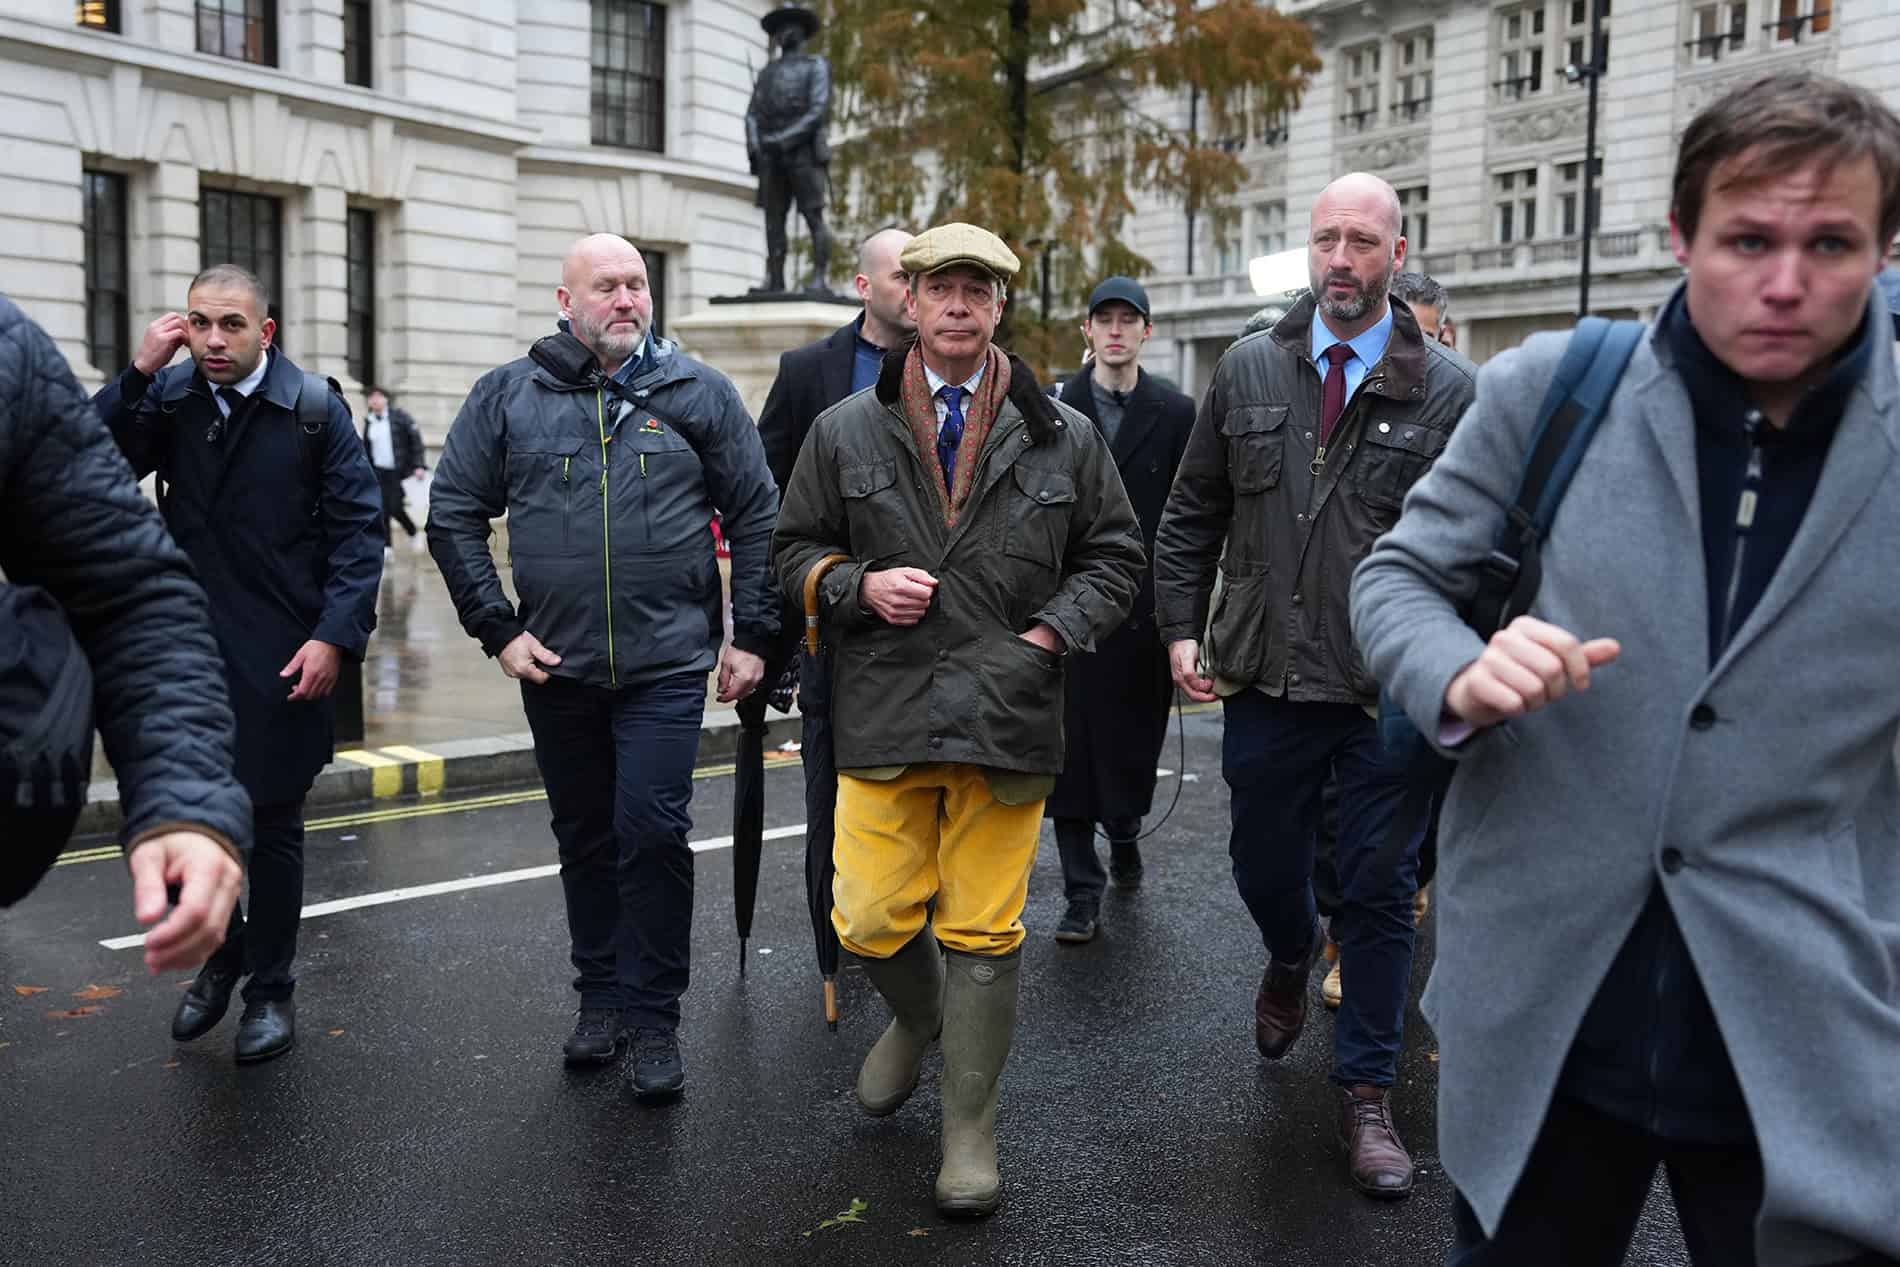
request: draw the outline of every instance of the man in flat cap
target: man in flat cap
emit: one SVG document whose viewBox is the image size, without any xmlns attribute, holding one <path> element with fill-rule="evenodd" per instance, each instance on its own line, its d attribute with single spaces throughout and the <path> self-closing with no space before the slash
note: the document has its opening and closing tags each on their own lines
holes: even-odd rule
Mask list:
<svg viewBox="0 0 1900 1267">
<path fill-rule="evenodd" d="M 1143 868 L 1137 840 L 1155 788 L 1157 762 L 1174 693 L 1168 658 L 1155 630 L 1152 576 L 1144 569 L 1133 610 L 1096 652 L 1080 656 L 1070 667 L 1065 704 L 1066 766 L 1044 808 L 1054 825 L 1063 872 L 1066 910 L 1053 935 L 1063 943 L 1084 943 L 1095 937 L 1102 896 L 1111 876 L 1120 891 L 1138 888 Z M 1090 418 L 1107 444 L 1150 549 L 1196 414 L 1193 400 L 1163 386 L 1139 367 L 1139 357 L 1153 330 L 1146 290 L 1132 278 L 1117 276 L 1102 281 L 1091 294 L 1082 332 L 1093 354 L 1087 371 L 1070 378 L 1059 398 Z M 1098 822 L 1109 841 L 1110 865 L 1105 873 L 1095 843 Z"/>
<path fill-rule="evenodd" d="M 1026 366 L 991 343 L 1018 260 L 993 233 L 957 222 L 923 232 L 900 255 L 918 338 L 886 356 L 874 389 L 850 397 L 818 418 L 794 468 L 774 540 L 774 574 L 788 596 L 800 596 L 813 569 L 835 656 L 832 703 L 838 778 L 833 926 L 895 1013 L 861 1067 L 856 1094 L 869 1115 L 892 1114 L 913 1092 L 927 1046 L 941 1033 L 944 1049 L 942 1162 L 934 1192 L 944 1214 L 988 1215 L 1001 1199 L 994 1138 L 998 1083 L 1014 1032 L 1023 909 L 1045 798 L 1062 766 L 1064 654 L 1091 650 L 1127 616 L 1145 563 L 1138 524 L 1104 440 L 1084 416 L 1046 396 Z"/>
<path fill-rule="evenodd" d="M 819 28 L 819 18 L 811 8 L 785 4 L 760 19 L 771 43 L 781 51 L 760 73 L 746 115 L 747 152 L 751 171 L 760 178 L 759 201 L 765 212 L 768 265 L 767 281 L 753 293 L 785 293 L 786 217 L 794 200 L 812 235 L 813 269 L 802 289 L 824 292 L 832 242 L 823 216 L 830 154 L 826 131 L 830 93 L 830 68 L 825 58 L 801 51 Z"/>
</svg>

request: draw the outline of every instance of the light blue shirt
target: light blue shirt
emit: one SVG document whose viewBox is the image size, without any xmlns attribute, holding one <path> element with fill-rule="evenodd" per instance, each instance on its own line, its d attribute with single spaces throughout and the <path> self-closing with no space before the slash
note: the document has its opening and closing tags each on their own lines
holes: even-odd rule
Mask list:
<svg viewBox="0 0 1900 1267">
<path fill-rule="evenodd" d="M 1348 342 L 1354 354 L 1344 365 L 1346 399 L 1349 403 L 1371 369 L 1385 353 L 1394 326 L 1389 300 L 1387 310 L 1378 323 Z M 1316 308 L 1311 325 L 1311 345 L 1309 354 L 1323 382 L 1330 367 L 1325 355 L 1327 349 L 1340 341 L 1327 327 Z"/>
<path fill-rule="evenodd" d="M 925 362 L 926 382 L 932 395 L 934 408 L 940 429 L 947 416 L 947 403 L 940 395 L 942 388 L 950 384 Z M 960 402 L 966 419 L 968 415 L 967 404 L 973 397 L 981 381 L 987 361 L 979 364 L 977 371 L 960 385 L 963 392 Z"/>
</svg>

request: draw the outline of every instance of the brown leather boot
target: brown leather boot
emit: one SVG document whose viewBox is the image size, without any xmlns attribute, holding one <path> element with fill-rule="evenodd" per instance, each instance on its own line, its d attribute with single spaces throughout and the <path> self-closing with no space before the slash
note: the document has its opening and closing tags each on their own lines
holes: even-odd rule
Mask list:
<svg viewBox="0 0 1900 1267">
<path fill-rule="evenodd" d="M 1357 1188 L 1367 1195 L 1384 1199 L 1398 1199 L 1409 1195 L 1414 1183 L 1414 1165 L 1392 1122 L 1386 1088 L 1368 1085 L 1354 1085 L 1341 1091 L 1340 1140 L 1348 1155 L 1350 1177 Z"/>
<path fill-rule="evenodd" d="M 1255 998 L 1255 1033 L 1257 1049 L 1266 1059 L 1279 1060 L 1291 1049 L 1303 1030 L 1308 1006 L 1308 987 L 1311 969 L 1323 943 L 1316 921 L 1309 946 L 1301 960 L 1288 964 L 1270 960 Z"/>
</svg>

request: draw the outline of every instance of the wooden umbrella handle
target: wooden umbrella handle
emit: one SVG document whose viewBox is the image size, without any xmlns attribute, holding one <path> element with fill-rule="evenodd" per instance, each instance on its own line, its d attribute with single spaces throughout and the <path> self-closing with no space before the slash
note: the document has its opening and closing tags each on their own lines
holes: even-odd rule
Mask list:
<svg viewBox="0 0 1900 1267">
<path fill-rule="evenodd" d="M 805 642 L 807 651 L 815 657 L 819 651 L 819 632 L 818 587 L 825 574 L 838 563 L 850 562 L 850 556 L 835 553 L 821 557 L 810 569 L 803 582 L 803 601 L 805 625 Z"/>
</svg>

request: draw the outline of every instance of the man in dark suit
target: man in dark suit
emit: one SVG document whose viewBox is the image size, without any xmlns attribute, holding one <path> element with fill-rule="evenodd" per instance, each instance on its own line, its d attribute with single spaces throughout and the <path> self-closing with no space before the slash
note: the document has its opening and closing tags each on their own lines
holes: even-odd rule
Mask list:
<svg viewBox="0 0 1900 1267">
<path fill-rule="evenodd" d="M 1065 699 L 1066 766 L 1044 808 L 1054 821 L 1068 907 L 1054 934 L 1058 942 L 1087 943 L 1097 931 L 1101 899 L 1110 873 L 1123 891 L 1138 888 L 1143 866 L 1137 842 L 1143 816 L 1150 810 L 1173 690 L 1167 657 L 1154 626 L 1152 572 L 1145 568 L 1130 616 L 1093 652 L 1072 654 Z M 1059 399 L 1090 417 L 1107 440 L 1150 554 L 1164 505 L 1194 421 L 1195 407 L 1190 397 L 1163 387 L 1139 367 L 1140 352 L 1153 331 L 1146 291 L 1129 277 L 1110 277 L 1093 291 L 1082 332 L 1094 355 L 1088 367 L 1068 380 Z M 1098 821 L 1110 839 L 1110 871 L 1105 873 L 1094 844 Z"/>
<path fill-rule="evenodd" d="M 771 471 L 781 491 L 787 486 L 800 451 L 815 419 L 832 405 L 875 383 L 885 352 L 914 337 L 915 326 L 907 311 L 908 275 L 897 261 L 913 234 L 890 227 L 873 234 L 861 244 L 856 289 L 863 302 L 863 312 L 824 338 L 782 354 L 778 373 L 759 418 L 759 429 Z M 808 848 L 828 852 L 836 800 L 836 772 L 831 756 L 828 671 L 821 657 L 799 656 L 801 751 L 806 782 Z M 783 612 L 780 627 L 787 656 L 804 630 L 803 613 Z M 767 695 L 762 690 L 739 704 L 740 714 L 751 724 L 762 724 Z"/>
<path fill-rule="evenodd" d="M 758 422 L 770 469 L 782 490 L 787 483 L 806 436 L 818 414 L 848 396 L 875 383 L 884 353 L 913 336 L 914 326 L 906 312 L 905 300 L 908 278 L 897 262 L 912 234 L 890 227 L 867 237 L 860 249 L 860 268 L 854 283 L 864 306 L 860 314 L 824 338 L 782 354 L 778 373 Z"/>
<path fill-rule="evenodd" d="M 234 908 L 223 946 L 207 962 L 177 1008 L 171 1031 L 180 1042 L 202 1036 L 222 1019 L 238 977 L 249 974 L 235 1052 L 240 1063 L 268 1060 L 289 1050 L 294 1043 L 293 962 L 303 893 L 303 801 L 316 775 L 333 755 L 334 706 L 330 697 L 343 655 L 361 659 L 376 619 L 383 509 L 372 470 L 341 398 L 324 388 L 325 425 L 306 439 L 299 420 L 300 395 L 321 388 L 272 345 L 275 328 L 262 282 L 237 265 L 219 264 L 202 271 L 188 291 L 188 313 L 167 313 L 148 326 L 132 365 L 95 395 L 94 404 L 138 476 L 158 472 L 162 517 L 195 566 L 208 597 L 237 727 L 236 774 L 255 806 L 250 919 Z M 164 368 L 186 343 L 191 360 Z"/>
</svg>

